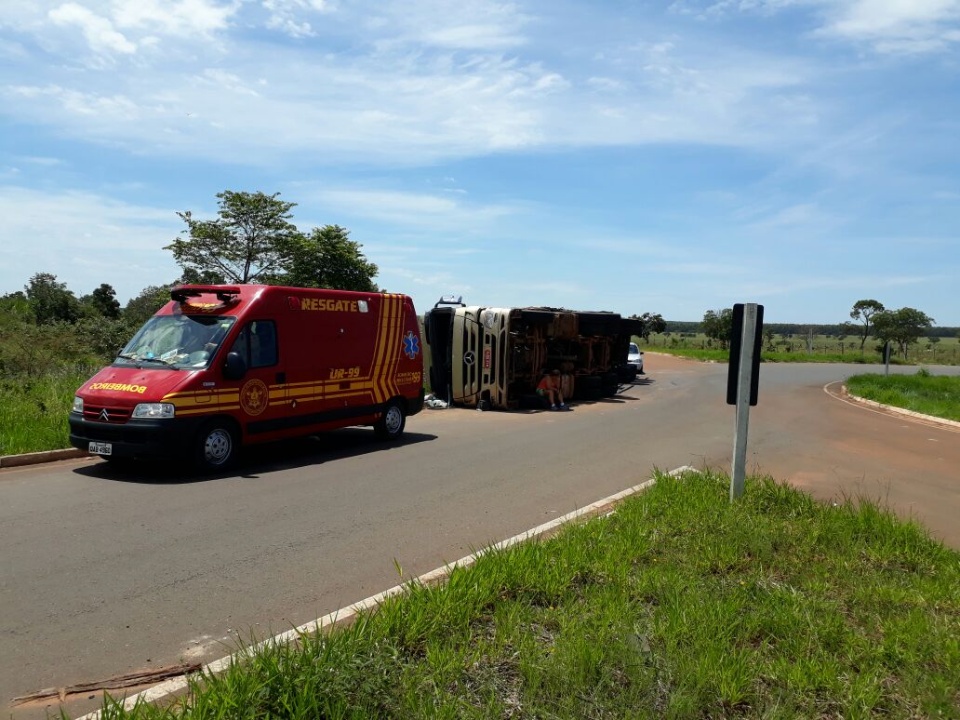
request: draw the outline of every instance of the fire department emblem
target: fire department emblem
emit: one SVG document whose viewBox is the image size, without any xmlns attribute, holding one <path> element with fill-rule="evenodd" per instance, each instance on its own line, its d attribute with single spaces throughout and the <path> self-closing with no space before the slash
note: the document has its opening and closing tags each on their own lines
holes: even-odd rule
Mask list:
<svg viewBox="0 0 960 720">
<path fill-rule="evenodd" d="M 419 339 L 412 331 L 408 331 L 403 340 L 403 352 L 408 358 L 412 360 L 416 358 L 420 351 L 419 344 Z"/>
<path fill-rule="evenodd" d="M 253 416 L 261 414 L 266 408 L 268 403 L 269 395 L 268 389 L 264 382 L 258 379 L 252 379 L 243 385 L 240 394 L 240 403 L 241 407 L 246 414 Z"/>
</svg>

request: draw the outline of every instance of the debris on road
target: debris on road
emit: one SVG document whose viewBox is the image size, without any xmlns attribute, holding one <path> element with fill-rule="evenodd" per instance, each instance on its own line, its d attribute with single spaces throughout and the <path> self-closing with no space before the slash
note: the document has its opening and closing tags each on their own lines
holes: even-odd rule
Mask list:
<svg viewBox="0 0 960 720">
<path fill-rule="evenodd" d="M 71 695 L 98 691 L 133 687 L 150 684 L 200 671 L 202 665 L 198 663 L 181 663 L 181 664 L 113 676 L 103 680 L 71 685 L 60 688 L 47 688 L 26 695 L 13 698 L 12 702 L 14 706 L 55 698 L 63 702 Z"/>
</svg>

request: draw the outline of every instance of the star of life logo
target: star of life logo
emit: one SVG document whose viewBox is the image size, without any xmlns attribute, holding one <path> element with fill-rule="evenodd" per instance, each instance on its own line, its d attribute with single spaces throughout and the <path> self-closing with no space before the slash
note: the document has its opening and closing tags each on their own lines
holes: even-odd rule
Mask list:
<svg viewBox="0 0 960 720">
<path fill-rule="evenodd" d="M 403 340 L 403 352 L 411 360 L 416 358 L 420 351 L 419 343 L 419 339 L 412 331 L 408 331 Z"/>
</svg>

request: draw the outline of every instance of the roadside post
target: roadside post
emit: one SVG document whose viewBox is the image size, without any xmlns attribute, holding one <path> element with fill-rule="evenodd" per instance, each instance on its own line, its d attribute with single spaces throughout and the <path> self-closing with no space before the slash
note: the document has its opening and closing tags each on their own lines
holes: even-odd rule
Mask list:
<svg viewBox="0 0 960 720">
<path fill-rule="evenodd" d="M 749 419 L 749 407 L 757 405 L 759 384 L 759 365 L 762 347 L 763 306 L 752 303 L 734 305 L 731 331 L 727 391 L 727 403 L 736 406 L 735 428 L 730 493 L 731 502 L 742 495 L 744 487 L 747 442 Z"/>
<path fill-rule="evenodd" d="M 889 375 L 889 369 L 891 350 L 891 343 L 888 339 L 884 345 L 884 355 L 885 371 L 885 375 Z"/>
</svg>

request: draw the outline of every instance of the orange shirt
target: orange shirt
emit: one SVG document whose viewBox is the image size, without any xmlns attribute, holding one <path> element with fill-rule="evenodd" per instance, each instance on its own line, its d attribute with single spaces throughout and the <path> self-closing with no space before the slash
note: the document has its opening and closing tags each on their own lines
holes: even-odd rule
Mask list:
<svg viewBox="0 0 960 720">
<path fill-rule="evenodd" d="M 536 389 L 547 391 L 551 389 L 558 389 L 559 383 L 559 376 L 556 376 L 556 380 L 554 380 L 554 376 L 549 375 L 545 375 L 541 380 Z"/>
</svg>

